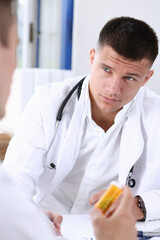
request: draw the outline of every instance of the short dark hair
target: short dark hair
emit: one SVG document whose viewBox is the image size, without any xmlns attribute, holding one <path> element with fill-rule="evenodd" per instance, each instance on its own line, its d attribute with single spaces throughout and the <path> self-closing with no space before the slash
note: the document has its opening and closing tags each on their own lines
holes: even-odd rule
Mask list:
<svg viewBox="0 0 160 240">
<path fill-rule="evenodd" d="M 144 21 L 129 17 L 118 17 L 112 19 L 105 24 L 101 31 L 99 35 L 98 44 L 98 49 L 107 45 L 112 47 L 117 53 L 127 59 L 134 60 L 141 60 L 144 58 L 150 60 L 152 64 L 156 58 L 158 54 L 158 39 L 153 29 L 146 23 Z"/>
<path fill-rule="evenodd" d="M 8 46 L 9 40 L 9 30 L 13 22 L 12 4 L 13 1 L 11 0 L 0 0 L 0 44 L 6 47 Z"/>
</svg>

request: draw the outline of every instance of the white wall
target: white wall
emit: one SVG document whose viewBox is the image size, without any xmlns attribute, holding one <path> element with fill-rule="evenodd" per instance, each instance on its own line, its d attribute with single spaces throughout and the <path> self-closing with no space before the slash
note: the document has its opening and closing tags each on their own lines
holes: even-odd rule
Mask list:
<svg viewBox="0 0 160 240">
<path fill-rule="evenodd" d="M 110 19 L 114 17 L 123 16 L 129 16 L 137 18 L 145 21 L 155 30 L 160 40 L 160 25 L 159 21 L 160 15 L 160 0 L 75 0 L 75 10 L 74 14 L 75 19 L 74 28 L 73 56 L 73 67 L 74 73 L 79 75 L 90 72 L 89 59 L 89 52 L 92 47 L 95 47 L 98 37 L 99 32 L 105 23 Z M 150 88 L 160 94 L 160 53 L 152 68 L 156 71 L 148 84 Z"/>
<path fill-rule="evenodd" d="M 33 94 L 36 88 L 37 87 L 44 84 L 51 82 L 63 81 L 64 79 L 73 77 L 73 72 L 69 70 L 61 70 L 57 69 L 53 70 L 49 69 L 23 68 L 25 69 L 16 69 L 16 70 L 13 76 L 13 81 L 12 83 L 10 96 L 7 103 L 6 110 L 6 114 L 4 118 L 0 121 L 0 132 L 2 129 L 2 131 L 7 133 L 12 136 L 15 132 L 19 124 L 19 121 L 26 105 Z"/>
</svg>

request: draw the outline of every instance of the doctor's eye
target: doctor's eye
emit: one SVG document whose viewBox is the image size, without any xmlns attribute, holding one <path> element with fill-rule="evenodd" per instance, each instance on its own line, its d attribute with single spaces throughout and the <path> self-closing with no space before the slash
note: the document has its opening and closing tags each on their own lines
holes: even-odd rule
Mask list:
<svg viewBox="0 0 160 240">
<path fill-rule="evenodd" d="M 105 67 L 103 67 L 103 70 L 106 72 L 111 72 L 109 68 Z"/>
<path fill-rule="evenodd" d="M 134 78 L 130 76 L 126 76 L 124 77 L 126 80 L 133 81 L 134 79 Z"/>
</svg>

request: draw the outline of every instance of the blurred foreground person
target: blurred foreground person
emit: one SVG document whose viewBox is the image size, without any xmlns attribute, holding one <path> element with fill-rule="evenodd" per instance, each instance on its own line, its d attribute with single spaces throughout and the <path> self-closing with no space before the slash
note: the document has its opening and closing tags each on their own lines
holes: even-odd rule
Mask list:
<svg viewBox="0 0 160 240">
<path fill-rule="evenodd" d="M 16 189 L 15 185 L 12 179 L 0 168 L 0 239 L 3 240 L 43 240 L 45 239 L 50 240 L 54 239 L 53 227 L 51 230 L 51 225 L 48 218 L 44 215 L 34 203 L 23 196 L 18 189 Z M 16 66 L 16 47 L 18 40 L 17 34 L 17 30 L 15 18 L 13 15 L 12 8 L 13 1 L 9 0 L 0 0 L 0 118 L 4 117 L 5 111 L 5 105 L 9 95 L 11 81 L 13 72 Z M 57 215 L 58 220 L 59 222 L 59 218 Z"/>
</svg>

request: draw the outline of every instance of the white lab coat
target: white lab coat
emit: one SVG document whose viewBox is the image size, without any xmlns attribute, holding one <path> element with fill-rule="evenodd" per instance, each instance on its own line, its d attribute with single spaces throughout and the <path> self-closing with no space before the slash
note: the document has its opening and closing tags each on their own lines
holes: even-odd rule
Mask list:
<svg viewBox="0 0 160 240">
<path fill-rule="evenodd" d="M 66 95 L 81 78 L 77 78 L 66 81 L 63 83 L 55 83 L 40 87 L 30 102 L 24 113 L 18 132 L 12 140 L 9 146 L 3 166 L 6 169 L 12 174 L 27 196 L 31 197 L 35 194 L 35 202 L 38 203 L 43 197 L 50 187 L 55 188 L 67 175 L 71 170 L 75 162 L 79 150 L 84 127 L 85 118 L 84 109 L 84 95 L 88 77 L 83 84 L 81 94 L 79 101 L 77 99 L 77 93 L 75 92 L 64 109 L 62 121 L 60 122 L 56 138 L 47 156 L 46 161 L 48 165 L 52 162 L 56 165 L 56 170 L 51 170 L 45 167 L 43 163 L 43 155 L 48 148 L 52 139 L 55 126 L 56 115 L 61 103 Z M 120 145 L 119 164 L 119 182 L 125 184 L 128 173 L 132 166 L 135 165 L 132 177 L 136 180 L 136 185 L 133 189 L 133 195 L 141 195 L 145 203 L 147 211 L 147 220 L 156 219 L 160 219 L 160 183 L 159 179 L 160 165 L 160 97 L 145 87 L 142 87 L 135 98 L 135 103 L 123 127 Z"/>
</svg>

